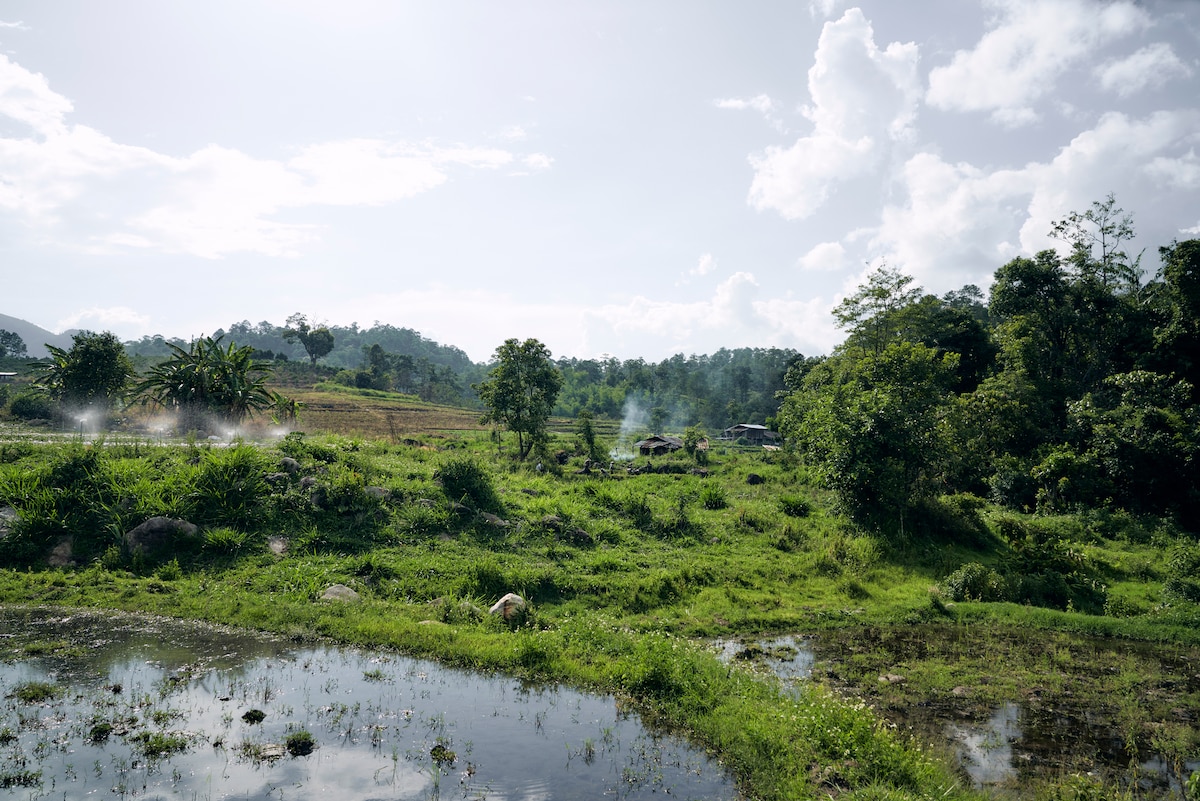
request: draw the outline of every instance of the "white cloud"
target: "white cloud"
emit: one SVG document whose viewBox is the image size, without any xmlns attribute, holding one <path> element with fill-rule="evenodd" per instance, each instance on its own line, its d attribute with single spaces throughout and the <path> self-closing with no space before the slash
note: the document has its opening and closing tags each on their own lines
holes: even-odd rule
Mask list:
<svg viewBox="0 0 1200 801">
<path fill-rule="evenodd" d="M 1115 92 L 1122 97 L 1129 97 L 1149 88 L 1158 88 L 1173 78 L 1190 76 L 1193 70 L 1179 59 L 1169 44 L 1160 42 L 1143 48 L 1124 59 L 1109 62 L 1096 68 L 1095 73 L 1104 89 Z"/>
<path fill-rule="evenodd" d="M 549 155 L 541 153 L 533 153 L 522 157 L 521 161 L 529 169 L 535 171 L 543 171 L 551 168 L 555 160 Z"/>
<path fill-rule="evenodd" d="M 931 291 L 940 292 L 969 283 L 986 285 L 994 270 L 1012 257 L 1062 245 L 1048 236 L 1053 222 L 1064 218 L 1071 210 L 1084 210 L 1117 187 L 1124 187 L 1117 202 L 1132 210 L 1148 205 L 1174 186 L 1186 190 L 1191 186 L 1179 182 L 1196 180 L 1200 166 L 1190 148 L 1200 124 L 1200 111 L 1158 112 L 1140 120 L 1110 112 L 1091 129 L 1081 132 L 1047 162 L 1032 162 L 1018 169 L 987 170 L 967 163 L 948 163 L 932 153 L 918 153 L 905 163 L 899 177 L 905 196 L 903 203 L 884 206 L 880 225 L 868 244 L 868 254 L 912 274 Z M 1161 186 L 1147 179 L 1160 178 Z"/>
<path fill-rule="evenodd" d="M 832 16 L 839 6 L 843 6 L 846 0 L 810 0 L 809 4 L 810 14 L 814 17 L 828 18 Z"/>
<path fill-rule="evenodd" d="M 1129 0 L 1101 3 L 1094 0 L 990 0 L 996 12 L 992 29 L 985 33 L 973 49 L 957 51 L 949 64 L 930 71 L 927 103 L 946 110 L 990 112 L 994 120 L 1007 126 L 1018 126 L 1038 119 L 1034 104 L 1054 90 L 1058 77 L 1104 45 L 1150 25 L 1149 14 Z"/>
<path fill-rule="evenodd" d="M 527 132 L 524 127 L 517 125 L 513 125 L 502 130 L 499 134 L 501 138 L 514 141 L 524 140 L 527 136 Z"/>
<path fill-rule="evenodd" d="M 715 106 L 722 109 L 741 110 L 753 110 L 767 116 L 775 110 L 775 103 L 768 95 L 763 94 L 748 98 L 730 98 L 713 100 Z"/>
<path fill-rule="evenodd" d="M 50 89 L 48 82 L 41 73 L 32 73 L 0 53 L 0 115 L 25 123 L 42 135 L 62 132 L 64 116 L 72 111 L 73 106 L 68 99 Z"/>
<path fill-rule="evenodd" d="M 772 209 L 788 219 L 801 219 L 811 215 L 823 204 L 837 183 L 876 170 L 890 141 L 906 139 L 911 133 L 919 91 L 916 68 L 919 54 L 916 44 L 892 43 L 882 52 L 875 44 L 872 26 L 858 8 L 848 10 L 838 21 L 825 23 L 807 80 L 812 102 L 803 112 L 813 124 L 813 132 L 787 148 L 771 147 L 750 159 L 755 172 L 748 199 L 757 210 Z"/>
<path fill-rule="evenodd" d="M 1140 199 L 1145 196 L 1147 206 L 1161 197 L 1164 187 L 1140 179 L 1147 174 L 1147 166 L 1160 156 L 1168 158 L 1197 141 L 1196 131 L 1200 128 L 1200 109 L 1178 111 L 1159 111 L 1141 119 L 1114 112 L 1103 115 L 1093 128 L 1079 134 L 1046 165 L 1032 164 L 1024 169 L 1033 177 L 1035 186 L 1028 217 L 1021 230 L 1021 246 L 1028 252 L 1059 245 L 1047 235 L 1053 221 L 1064 217 L 1068 211 L 1086 209 L 1092 201 L 1102 199 L 1116 186 L 1128 187 L 1129 191 L 1117 199 L 1127 208 L 1136 209 L 1142 206 Z"/>
<path fill-rule="evenodd" d="M 676 287 L 690 282 L 691 278 L 704 276 L 713 272 L 716 268 L 717 262 L 714 256 L 710 253 L 705 253 L 699 259 L 696 265 L 681 275 L 681 279 L 676 282 Z"/>
<path fill-rule="evenodd" d="M 125 330 L 132 328 L 147 330 L 151 318 L 122 305 L 114 307 L 92 307 L 78 310 L 57 322 L 57 330 L 62 331 L 70 329 L 86 329 L 102 331 L 118 328 Z"/>
<path fill-rule="evenodd" d="M 1200 161 L 1194 149 L 1179 158 L 1158 157 L 1152 160 L 1146 168 L 1146 172 L 1166 185 L 1185 190 L 1191 190 L 1200 189 Z"/>
<path fill-rule="evenodd" d="M 211 145 L 180 159 L 142 148 L 119 144 L 91 127 L 67 124 L 72 102 L 52 90 L 45 78 L 0 55 L 0 115 L 29 125 L 32 135 L 22 138 L 0 136 L 0 210 L 21 216 L 36 229 L 49 231 L 54 242 L 91 251 L 127 248 L 156 249 L 214 259 L 233 252 L 251 252 L 269 256 L 291 256 L 319 236 L 319 228 L 272 218 L 283 211 L 308 206 L 364 206 L 390 204 L 427 192 L 446 182 L 452 169 L 494 169 L 510 164 L 515 156 L 504 149 L 369 139 L 353 139 L 309 145 L 288 161 L 255 158 L 234 149 Z M 522 160 L 529 169 L 547 169 L 553 160 L 544 154 L 530 154 Z M 70 233 L 59 223 L 71 220 Z"/>
<path fill-rule="evenodd" d="M 12 22 L 0 21 L 0 28 L 6 28 L 27 31 L 31 29 L 21 21 Z"/>
<path fill-rule="evenodd" d="M 840 242 L 824 242 L 815 246 L 799 259 L 798 263 L 801 269 L 807 271 L 839 271 L 846 265 L 846 250 Z"/>
</svg>

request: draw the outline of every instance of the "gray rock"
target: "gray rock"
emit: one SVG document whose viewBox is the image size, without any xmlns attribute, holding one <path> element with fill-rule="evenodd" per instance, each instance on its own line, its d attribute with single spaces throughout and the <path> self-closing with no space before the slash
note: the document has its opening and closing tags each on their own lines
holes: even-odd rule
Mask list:
<svg viewBox="0 0 1200 801">
<path fill-rule="evenodd" d="M 321 600 L 331 601 L 354 602 L 360 600 L 359 594 L 351 588 L 341 584 L 335 584 L 327 588 L 321 596 Z"/>
<path fill-rule="evenodd" d="M 180 539 L 194 537 L 198 532 L 198 526 L 184 520 L 157 516 L 148 519 L 125 534 L 126 546 L 131 553 L 139 551 L 146 553 L 163 550 L 172 546 Z"/>
<path fill-rule="evenodd" d="M 479 515 L 480 520 L 489 525 L 496 527 L 505 528 L 509 526 L 509 522 L 493 514 L 485 512 L 481 512 Z"/>
<path fill-rule="evenodd" d="M 294 475 L 298 473 L 301 467 L 299 462 L 293 458 L 289 457 L 285 457 L 280 460 L 280 468 L 285 472 Z"/>
<path fill-rule="evenodd" d="M 498 615 L 507 621 L 511 620 L 524 613 L 527 608 L 527 603 L 522 597 L 514 593 L 509 593 L 505 595 L 489 609 L 489 613 L 493 615 Z"/>
<path fill-rule="evenodd" d="M 73 558 L 73 539 L 68 536 L 59 539 L 58 541 L 47 557 L 47 564 L 51 567 L 63 567 L 72 566 L 76 563 Z"/>
<path fill-rule="evenodd" d="M 18 518 L 18 513 L 15 508 L 8 506 L 4 506 L 0 508 L 0 540 L 4 539 L 12 530 L 16 523 Z"/>
<path fill-rule="evenodd" d="M 391 491 L 383 487 L 373 486 L 364 487 L 364 493 L 370 497 L 382 500 L 388 499 L 391 495 Z"/>
</svg>

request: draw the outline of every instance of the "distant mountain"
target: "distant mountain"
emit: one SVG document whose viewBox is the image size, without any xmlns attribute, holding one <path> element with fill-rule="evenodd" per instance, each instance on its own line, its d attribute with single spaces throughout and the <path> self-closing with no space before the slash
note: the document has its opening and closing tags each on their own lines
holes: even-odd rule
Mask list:
<svg viewBox="0 0 1200 801">
<path fill-rule="evenodd" d="M 65 349 L 70 349 L 72 343 L 72 332 L 66 332 L 62 334 L 56 334 L 24 320 L 0 313 L 0 329 L 12 332 L 20 336 L 26 346 L 28 355 L 35 358 L 43 358 L 48 356 L 49 352 L 44 345 L 48 344 Z"/>
</svg>

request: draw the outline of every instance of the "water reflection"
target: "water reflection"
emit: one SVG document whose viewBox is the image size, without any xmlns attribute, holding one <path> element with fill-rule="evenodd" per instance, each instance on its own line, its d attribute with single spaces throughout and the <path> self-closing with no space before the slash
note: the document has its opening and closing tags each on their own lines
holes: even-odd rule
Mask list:
<svg viewBox="0 0 1200 801">
<path fill-rule="evenodd" d="M 0 694 L 4 697 L 0 728 L 0 779 L 15 787 L 37 773 L 37 791 L 48 795 L 204 799 L 420 799 L 449 798 L 535 801 L 558 798 L 647 798 L 667 794 L 684 798 L 733 799 L 737 793 L 718 765 L 676 738 L 647 732 L 636 717 L 623 713 L 612 698 L 586 695 L 558 687 L 530 687 L 510 678 L 448 670 L 432 662 L 323 646 L 305 647 L 225 629 L 122 616 L 108 620 L 95 613 L 0 609 Z M 157 735 L 178 737 L 186 742 L 186 751 L 157 758 L 138 742 Z M 27 704 L 15 696 L 32 682 L 46 682 L 65 690 L 57 699 Z M 289 757 L 282 745 L 300 730 L 311 732 L 319 747 L 309 756 Z M 265 713 L 260 724 L 242 719 L 250 709 Z M 100 724 L 112 728 L 107 738 L 93 736 Z"/>
</svg>

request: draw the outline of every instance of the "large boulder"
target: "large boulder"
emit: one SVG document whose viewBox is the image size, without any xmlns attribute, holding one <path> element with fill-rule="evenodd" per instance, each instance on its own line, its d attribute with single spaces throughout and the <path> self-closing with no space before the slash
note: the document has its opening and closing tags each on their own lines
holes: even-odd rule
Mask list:
<svg viewBox="0 0 1200 801">
<path fill-rule="evenodd" d="M 126 547 L 130 553 L 152 554 L 172 549 L 182 540 L 195 537 L 199 530 L 196 525 L 185 520 L 159 516 L 148 519 L 125 534 Z"/>
<path fill-rule="evenodd" d="M 510 621 L 522 615 L 527 609 L 527 603 L 520 595 L 513 593 L 509 593 L 505 595 L 489 609 L 489 613 L 493 615 L 498 615 L 506 621 Z"/>
</svg>

